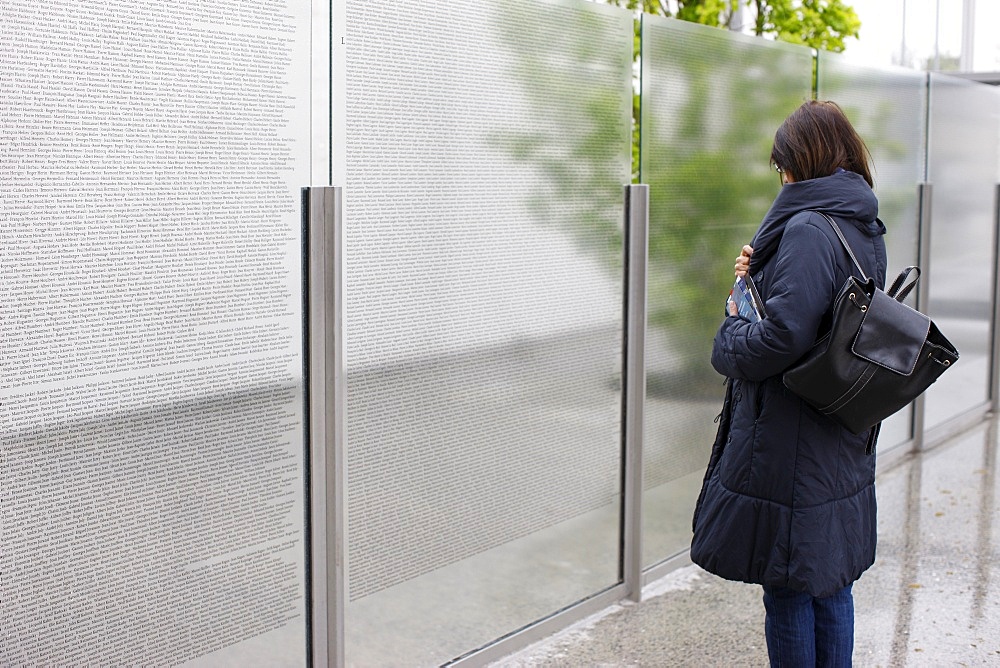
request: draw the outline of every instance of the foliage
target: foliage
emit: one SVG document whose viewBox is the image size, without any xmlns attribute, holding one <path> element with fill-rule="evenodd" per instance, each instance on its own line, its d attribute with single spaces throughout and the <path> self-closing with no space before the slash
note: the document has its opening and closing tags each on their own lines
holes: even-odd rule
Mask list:
<svg viewBox="0 0 1000 668">
<path fill-rule="evenodd" d="M 779 40 L 836 52 L 844 51 L 846 37 L 858 37 L 861 23 L 854 9 L 840 0 L 678 0 L 672 3 L 665 0 L 606 0 L 608 4 L 658 16 L 664 16 L 715 27 L 731 28 L 741 3 L 753 10 L 754 18 L 753 30 L 755 35 L 772 37 Z"/>
<path fill-rule="evenodd" d="M 839 0 L 753 0 L 756 10 L 755 35 L 772 35 L 780 40 L 835 52 L 841 52 L 845 49 L 844 38 L 858 36 L 861 23 L 853 9 Z"/>
</svg>

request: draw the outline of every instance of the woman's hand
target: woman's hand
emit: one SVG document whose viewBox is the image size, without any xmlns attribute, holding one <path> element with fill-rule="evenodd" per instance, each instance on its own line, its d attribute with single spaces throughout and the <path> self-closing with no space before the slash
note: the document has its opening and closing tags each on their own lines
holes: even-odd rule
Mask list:
<svg viewBox="0 0 1000 668">
<path fill-rule="evenodd" d="M 753 253 L 753 248 L 748 245 L 744 245 L 742 249 L 741 254 L 736 260 L 735 268 L 735 275 L 738 277 L 745 277 L 748 272 L 750 259 Z"/>
<path fill-rule="evenodd" d="M 752 256 L 753 248 L 748 245 L 744 245 L 741 251 L 741 255 L 737 258 L 734 267 L 736 277 L 745 277 L 748 273 L 750 257 Z M 734 316 L 738 316 L 738 310 L 734 301 L 730 301 L 728 305 L 730 315 Z"/>
</svg>

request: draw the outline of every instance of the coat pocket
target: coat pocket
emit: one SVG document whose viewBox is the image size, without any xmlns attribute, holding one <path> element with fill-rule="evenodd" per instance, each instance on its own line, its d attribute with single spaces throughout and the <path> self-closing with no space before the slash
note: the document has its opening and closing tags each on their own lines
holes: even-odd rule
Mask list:
<svg viewBox="0 0 1000 668">
<path fill-rule="evenodd" d="M 717 419 L 719 424 L 704 477 L 702 487 L 693 512 L 692 525 L 693 529 L 697 526 L 697 522 L 711 476 L 718 465 L 728 440 L 731 423 L 733 403 L 733 382 L 727 379 L 727 389 L 722 409 Z"/>
<path fill-rule="evenodd" d="M 719 469 L 720 482 L 729 490 L 740 493 L 748 493 L 751 479 L 751 471 L 755 449 L 759 435 L 758 423 L 764 407 L 765 388 L 763 383 L 744 380 L 735 384 L 732 422 L 725 443 L 726 451 L 720 462 Z"/>
</svg>

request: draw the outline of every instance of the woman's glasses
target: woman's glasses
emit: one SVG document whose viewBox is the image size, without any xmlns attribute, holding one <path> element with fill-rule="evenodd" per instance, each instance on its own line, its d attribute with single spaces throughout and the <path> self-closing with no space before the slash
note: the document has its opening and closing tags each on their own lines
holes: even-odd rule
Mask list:
<svg viewBox="0 0 1000 668">
<path fill-rule="evenodd" d="M 779 183 L 784 186 L 784 179 L 783 175 L 785 170 L 779 165 L 773 161 L 771 161 L 770 165 L 777 173 L 779 177 Z"/>
</svg>

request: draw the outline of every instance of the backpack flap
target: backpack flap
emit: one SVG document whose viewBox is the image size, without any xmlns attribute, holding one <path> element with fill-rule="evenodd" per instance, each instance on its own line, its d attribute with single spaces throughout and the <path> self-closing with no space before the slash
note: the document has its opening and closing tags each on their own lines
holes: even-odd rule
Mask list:
<svg viewBox="0 0 1000 668">
<path fill-rule="evenodd" d="M 894 299 L 881 290 L 875 290 L 852 347 L 852 352 L 860 357 L 899 374 L 906 376 L 913 372 L 930 329 L 931 321 L 927 316 Z"/>
</svg>

